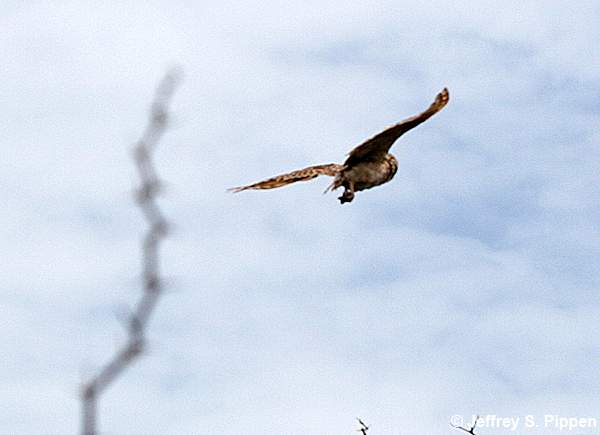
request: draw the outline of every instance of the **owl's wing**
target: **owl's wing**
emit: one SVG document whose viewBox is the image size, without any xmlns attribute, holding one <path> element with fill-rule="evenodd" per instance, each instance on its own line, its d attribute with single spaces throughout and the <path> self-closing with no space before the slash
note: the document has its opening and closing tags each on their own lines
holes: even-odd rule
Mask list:
<svg viewBox="0 0 600 435">
<path fill-rule="evenodd" d="M 447 88 L 444 88 L 436 97 L 433 103 L 424 112 L 404 120 L 388 128 L 354 148 L 350 153 L 345 163 L 348 166 L 352 166 L 361 161 L 376 159 L 387 153 L 393 144 L 401 135 L 422 123 L 446 106 L 449 100 L 449 94 Z"/>
<path fill-rule="evenodd" d="M 270 189 L 284 186 L 293 183 L 301 181 L 306 181 L 315 178 L 320 175 L 336 176 L 345 166 L 333 163 L 334 164 L 328 164 L 312 166 L 306 168 L 275 176 L 266 180 L 244 186 L 236 187 L 227 190 L 235 193 L 246 190 L 255 190 Z"/>
</svg>

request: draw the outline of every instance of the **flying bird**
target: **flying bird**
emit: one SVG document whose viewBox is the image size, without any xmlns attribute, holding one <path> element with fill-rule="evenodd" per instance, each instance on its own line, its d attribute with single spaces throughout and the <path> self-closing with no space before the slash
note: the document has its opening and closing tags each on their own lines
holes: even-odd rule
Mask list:
<svg viewBox="0 0 600 435">
<path fill-rule="evenodd" d="M 388 152 L 396 140 L 402 135 L 425 121 L 445 107 L 449 100 L 449 94 L 446 87 L 436 97 L 434 101 L 424 112 L 406 119 L 389 127 L 356 147 L 348 155 L 346 161 L 342 164 L 333 163 L 306 167 L 306 168 L 275 176 L 266 180 L 247 185 L 228 189 L 235 193 L 247 190 L 257 190 L 277 188 L 296 182 L 310 180 L 322 174 L 335 178 L 325 192 L 343 187 L 345 192 L 338 198 L 341 204 L 353 201 L 356 192 L 372 188 L 390 181 L 397 172 L 398 166 L 396 158 Z"/>
</svg>

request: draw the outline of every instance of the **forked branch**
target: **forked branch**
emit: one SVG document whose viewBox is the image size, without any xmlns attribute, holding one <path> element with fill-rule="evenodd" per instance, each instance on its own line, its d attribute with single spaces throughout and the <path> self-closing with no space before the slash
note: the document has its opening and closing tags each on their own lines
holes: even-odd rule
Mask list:
<svg viewBox="0 0 600 435">
<path fill-rule="evenodd" d="M 369 426 L 368 426 L 359 418 L 357 418 L 357 420 L 360 426 L 358 430 L 357 428 L 357 432 L 361 432 L 362 435 L 367 435 L 367 431 L 369 430 Z"/>
<path fill-rule="evenodd" d="M 451 423 L 451 426 L 455 428 L 463 431 L 469 434 L 473 435 L 477 435 L 474 431 L 480 418 L 480 416 L 477 416 L 472 424 L 473 425 L 469 428 L 464 427 L 462 426 L 458 426 Z"/>
</svg>

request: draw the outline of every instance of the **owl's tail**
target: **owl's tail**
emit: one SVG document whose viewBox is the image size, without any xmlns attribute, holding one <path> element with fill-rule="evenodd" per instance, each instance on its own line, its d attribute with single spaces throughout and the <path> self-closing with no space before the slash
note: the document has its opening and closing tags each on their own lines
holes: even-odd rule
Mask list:
<svg viewBox="0 0 600 435">
<path fill-rule="evenodd" d="M 329 191 L 333 191 L 341 187 L 342 183 L 341 179 L 338 174 L 336 177 L 328 187 L 324 190 L 323 194 L 325 194 L 329 192 Z"/>
</svg>

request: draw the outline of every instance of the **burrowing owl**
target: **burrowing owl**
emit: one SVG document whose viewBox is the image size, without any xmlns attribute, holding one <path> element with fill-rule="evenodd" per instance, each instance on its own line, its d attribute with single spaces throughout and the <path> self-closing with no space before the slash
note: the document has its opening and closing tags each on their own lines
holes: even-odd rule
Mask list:
<svg viewBox="0 0 600 435">
<path fill-rule="evenodd" d="M 341 204 L 352 201 L 356 192 L 374 187 L 388 182 L 393 178 L 398 168 L 397 159 L 388 152 L 395 141 L 403 134 L 425 121 L 446 106 L 449 100 L 449 92 L 445 87 L 436 97 L 433 103 L 423 112 L 407 119 L 386 129 L 353 149 L 349 154 L 343 165 L 333 163 L 313 166 L 280 175 L 249 185 L 232 188 L 231 191 L 236 192 L 252 189 L 271 189 L 287 185 L 295 182 L 309 180 L 321 175 L 336 177 L 326 191 L 344 187 L 344 193 L 338 198 Z"/>
</svg>

